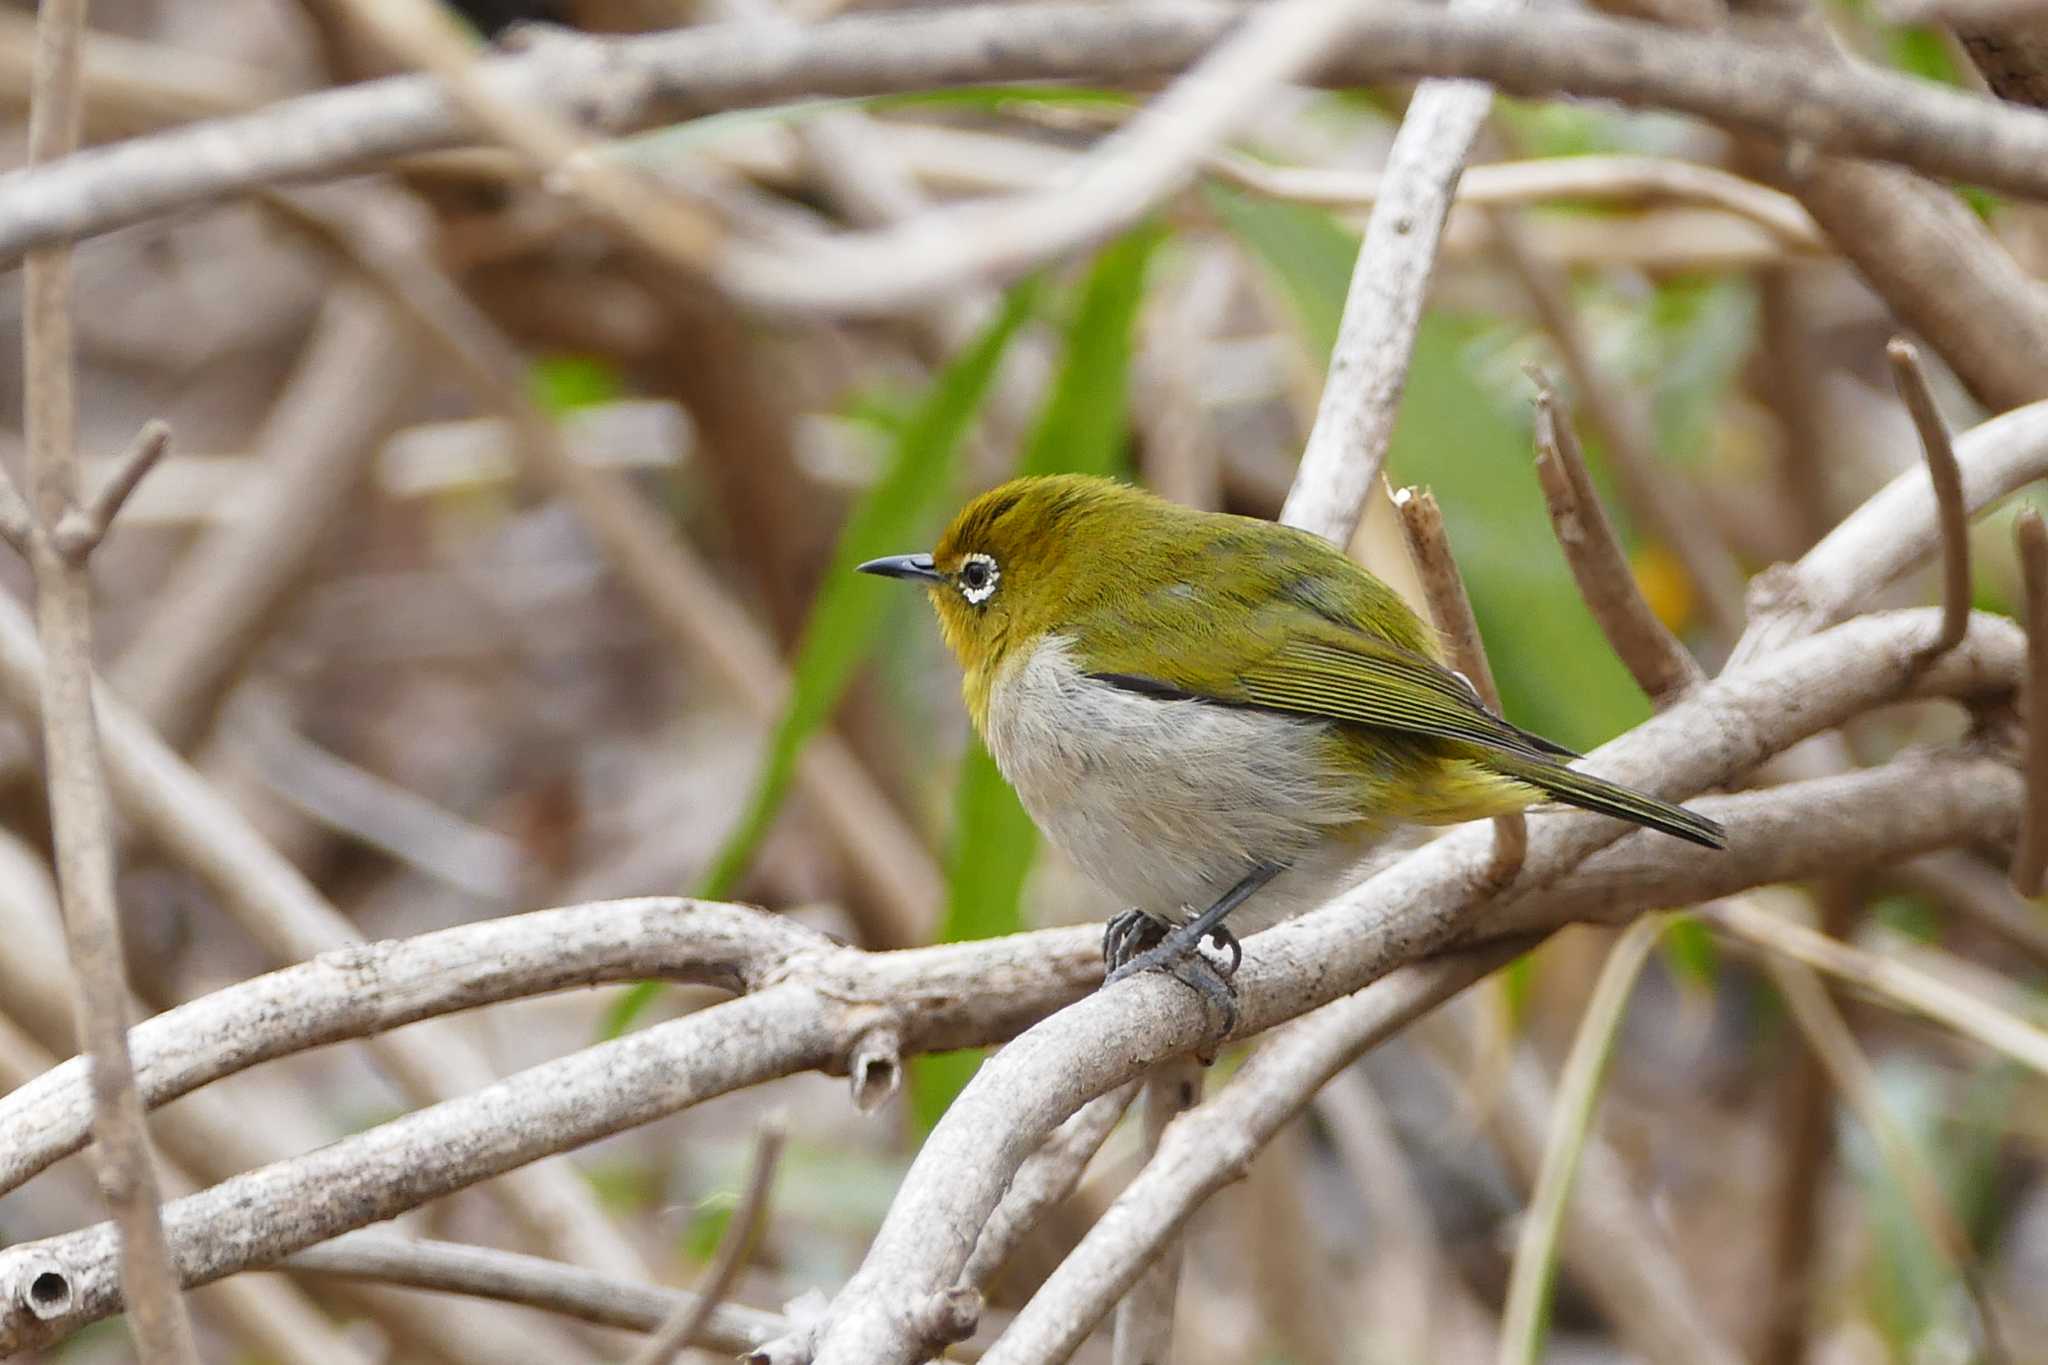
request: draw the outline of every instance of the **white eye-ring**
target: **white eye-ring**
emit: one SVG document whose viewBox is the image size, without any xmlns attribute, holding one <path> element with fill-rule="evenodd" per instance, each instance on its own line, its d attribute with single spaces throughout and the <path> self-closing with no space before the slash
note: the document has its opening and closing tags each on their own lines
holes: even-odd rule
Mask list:
<svg viewBox="0 0 2048 1365">
<path fill-rule="evenodd" d="M 966 556 L 957 575 L 957 584 L 965 600 L 971 604 L 978 605 L 989 599 L 995 591 L 1000 577 L 1000 572 L 995 560 L 989 555 L 976 552 Z"/>
</svg>

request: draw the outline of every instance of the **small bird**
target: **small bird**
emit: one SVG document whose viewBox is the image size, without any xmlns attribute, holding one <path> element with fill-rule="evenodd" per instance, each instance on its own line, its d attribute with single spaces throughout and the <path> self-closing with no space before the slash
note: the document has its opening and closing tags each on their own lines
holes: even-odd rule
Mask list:
<svg viewBox="0 0 2048 1365">
<path fill-rule="evenodd" d="M 1563 765 L 1574 754 L 1491 713 L 1464 677 L 1442 664 L 1433 631 L 1389 587 L 1318 536 L 1266 521 L 1194 510 L 1106 478 L 1062 475 L 1013 479 L 961 510 L 932 552 L 870 560 L 859 571 L 926 584 L 946 642 L 964 669 L 963 696 L 977 732 L 1040 830 L 1083 871 L 1132 907 L 1110 921 L 1103 946 L 1110 979 L 1162 967 L 1236 1015 L 1228 980 L 1243 952 L 1223 917 L 1250 931 L 1325 901 L 1402 828 L 1487 818 L 1550 800 L 1612 816 L 1708 847 L 1725 847 L 1721 826 L 1693 812 Z M 1229 953 L 1229 968 L 1211 968 L 1194 949 L 1205 936 Z"/>
</svg>

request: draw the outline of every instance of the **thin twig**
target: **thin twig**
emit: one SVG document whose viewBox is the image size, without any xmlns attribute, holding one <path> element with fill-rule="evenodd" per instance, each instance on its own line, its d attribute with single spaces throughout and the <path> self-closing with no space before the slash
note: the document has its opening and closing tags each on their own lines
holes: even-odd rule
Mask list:
<svg viewBox="0 0 2048 1365">
<path fill-rule="evenodd" d="M 1442 515 L 1433 493 L 1423 488 L 1403 488 L 1392 496 L 1406 535 L 1409 551 L 1422 583 L 1431 616 L 1445 641 L 1455 667 L 1464 674 L 1482 702 L 1498 715 L 1502 705 L 1463 580 L 1451 553 Z M 1527 819 L 1518 811 L 1495 817 L 1496 857 L 1489 884 L 1501 886 L 1514 879 L 1527 850 Z"/>
<path fill-rule="evenodd" d="M 1960 472 L 1948 430 L 1939 412 L 1917 348 L 1903 338 L 1892 338 L 1886 349 L 1900 397 L 1910 413 L 1919 436 L 1935 497 L 1942 546 L 1943 612 L 1940 631 L 1924 652 L 1930 656 L 1944 652 L 1960 641 L 1967 627 L 1971 603 L 1971 579 L 1967 516 Z"/>
<path fill-rule="evenodd" d="M 1430 281 L 1455 188 L 1494 95 L 1488 86 L 1468 82 L 1425 81 L 1415 90 L 1387 158 L 1381 197 L 1374 203 L 1353 272 L 1321 399 L 1280 520 L 1348 546 L 1386 460 Z M 1520 8 L 1521 0 L 1453 0 L 1450 11 L 1489 18 Z"/>
<path fill-rule="evenodd" d="M 2024 507 L 2016 521 L 2015 536 L 2023 574 L 2027 639 L 2027 680 L 2023 690 L 2027 735 L 2025 762 L 2027 793 L 2022 822 L 2011 870 L 2012 885 L 2022 896 L 2040 896 L 2048 879 L 2048 527 L 2037 509 Z"/>
<path fill-rule="evenodd" d="M 1540 1360 L 1547 1319 L 1547 1300 L 1553 1284 L 1566 1207 L 1593 1121 L 1605 1072 L 1636 980 L 1671 917 L 1651 914 L 1635 921 L 1613 944 L 1581 1019 L 1559 1083 L 1550 1128 L 1531 1203 L 1522 1224 L 1503 1313 L 1499 1359 L 1502 1365 L 1533 1365 Z"/>
<path fill-rule="evenodd" d="M 1536 465 L 1549 517 L 1584 601 L 1620 659 L 1655 706 L 1662 709 L 1699 687 L 1705 676 L 1696 660 L 1660 621 L 1644 599 L 1590 477 L 1567 412 L 1545 373 L 1532 366 L 1528 374 L 1537 387 L 1535 429 Z"/>
<path fill-rule="evenodd" d="M 631 1365 L 668 1365 L 677 1352 L 699 1340 L 716 1309 L 729 1294 L 765 1222 L 777 1162 L 786 1137 L 785 1121 L 773 1116 L 763 1123 L 756 1140 L 748 1184 L 722 1235 L 712 1261 L 695 1290 L 693 1301 L 677 1308 L 632 1358 Z"/>
<path fill-rule="evenodd" d="M 1113 1365 L 1156 1365 L 1171 1359 L 1177 1295 L 1186 1239 L 1174 1238 L 1159 1247 L 1141 1276 L 1126 1294 L 1116 1309 L 1112 1355 Z M 1169 1123 L 1196 1107 L 1202 1094 L 1203 1066 L 1191 1055 L 1184 1055 L 1157 1066 L 1143 1083 L 1143 1148 L 1146 1161 L 1156 1156 Z"/>
<path fill-rule="evenodd" d="M 100 1187 L 119 1232 L 121 1278 L 137 1354 L 146 1365 L 197 1361 L 191 1330 L 167 1248 L 160 1210 L 155 1156 L 128 1049 L 129 998 L 116 897 L 107 789 L 92 701 L 91 581 L 83 563 L 63 553 L 57 530 L 76 506 L 77 478 L 70 248 L 54 245 L 30 252 L 26 265 L 23 328 L 27 441 L 35 527 L 29 538 L 40 628 L 48 663 L 44 679 L 43 729 L 58 879 L 74 972 L 78 1037 L 89 1052 Z M 87 0 L 46 0 L 39 12 L 28 140 L 31 165 L 64 156 L 77 146 L 81 116 L 79 61 Z"/>
<path fill-rule="evenodd" d="M 1561 271 L 1538 258 L 1526 243 L 1512 211 L 1493 211 L 1487 216 L 1496 244 L 1521 283 L 1545 331 L 1553 341 L 1581 405 L 1603 439 L 1619 491 L 1639 524 L 1669 547 L 1692 584 L 1713 634 L 1722 641 L 1733 641 L 1741 630 L 1744 576 L 1731 551 L 1705 519 L 1699 516 L 1657 455 L 1654 429 L 1644 406 L 1615 382 L 1597 358 Z"/>
<path fill-rule="evenodd" d="M 1753 221 L 1790 247 L 1805 251 L 1827 251 L 1826 240 L 1794 197 L 1717 168 L 1669 158 L 1627 154 L 1590 154 L 1493 163 L 1467 168 L 1455 189 L 1456 207 L 1509 207 L 1563 200 L 1631 203 L 1664 200 L 1710 205 Z M 1386 192 L 1384 172 L 1273 165 L 1231 152 L 1218 152 L 1207 161 L 1207 168 L 1217 176 L 1267 196 L 1332 207 L 1362 207 L 1375 203 Z"/>
<path fill-rule="evenodd" d="M 172 434 L 167 424 L 155 418 L 145 423 L 127 449 L 116 459 L 114 470 L 85 507 L 67 511 L 51 533 L 57 550 L 75 565 L 81 565 L 106 534 L 112 522 L 132 492 L 166 452 Z"/>
<path fill-rule="evenodd" d="M 371 1281 L 524 1305 L 602 1325 L 647 1332 L 698 1303 L 695 1296 L 685 1291 L 611 1277 L 560 1261 L 479 1246 L 411 1239 L 386 1232 L 354 1232 L 296 1253 L 282 1263 L 292 1271 Z M 737 1355 L 787 1329 L 787 1323 L 777 1315 L 724 1303 L 714 1309 L 697 1342 L 703 1348 Z"/>
</svg>

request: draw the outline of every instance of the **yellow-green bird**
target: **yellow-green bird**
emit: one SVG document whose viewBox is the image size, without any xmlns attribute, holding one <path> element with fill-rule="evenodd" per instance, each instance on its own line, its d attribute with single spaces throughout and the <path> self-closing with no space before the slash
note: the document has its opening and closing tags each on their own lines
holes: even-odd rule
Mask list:
<svg viewBox="0 0 2048 1365">
<path fill-rule="evenodd" d="M 1432 630 L 1386 585 L 1314 535 L 1261 520 L 1192 510 L 1108 479 L 1072 475 L 1016 479 L 983 494 L 960 512 L 932 552 L 871 560 L 861 571 L 925 583 L 948 645 L 964 668 L 963 695 L 977 731 L 1041 831 L 1088 875 L 1133 907 L 1112 921 L 1104 944 L 1111 978 L 1158 966 L 1230 1005 L 1191 949 L 1205 934 L 1239 956 L 1223 916 L 1249 931 L 1314 906 L 1342 888 L 1398 827 L 1478 820 L 1550 800 L 1605 814 L 1708 847 L 1726 846 L 1721 826 L 1696 813 L 1563 765 L 1573 754 L 1492 714 L 1464 678 L 1441 663 Z"/>
</svg>

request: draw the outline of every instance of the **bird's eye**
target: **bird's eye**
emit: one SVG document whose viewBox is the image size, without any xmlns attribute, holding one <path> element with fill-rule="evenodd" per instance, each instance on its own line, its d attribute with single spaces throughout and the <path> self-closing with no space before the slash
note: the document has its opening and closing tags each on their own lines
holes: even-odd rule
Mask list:
<svg viewBox="0 0 2048 1365">
<path fill-rule="evenodd" d="M 958 586 L 964 598 L 971 604 L 980 605 L 994 593 L 1000 574 L 994 559 L 986 554 L 974 553 L 966 557 L 957 575 Z"/>
</svg>

